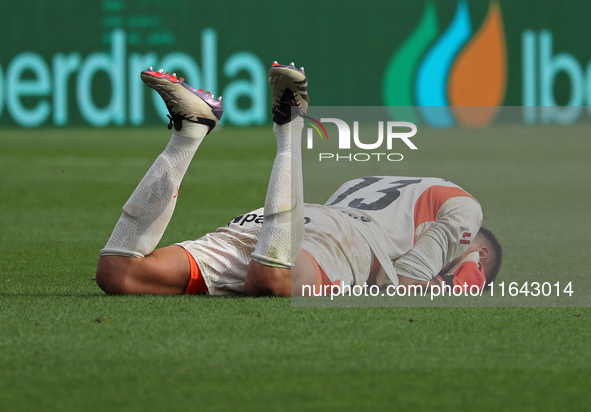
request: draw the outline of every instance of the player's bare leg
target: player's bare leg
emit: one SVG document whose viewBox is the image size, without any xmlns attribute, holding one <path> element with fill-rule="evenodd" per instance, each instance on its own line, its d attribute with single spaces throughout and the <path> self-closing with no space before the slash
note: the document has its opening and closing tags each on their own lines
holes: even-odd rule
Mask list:
<svg viewBox="0 0 591 412">
<path fill-rule="evenodd" d="M 122 214 L 101 254 L 97 270 L 97 283 L 105 292 L 113 294 L 181 294 L 186 290 L 190 277 L 190 263 L 185 251 L 179 246 L 171 246 L 154 251 L 173 214 L 181 182 L 196 151 L 206 135 L 218 124 L 223 112 L 221 98 L 215 100 L 213 95 L 195 90 L 174 74 L 153 71 L 149 69 L 141 74 L 144 83 L 158 92 L 165 102 L 170 113 L 169 129 L 173 129 L 172 136 L 165 150 L 161 153 L 124 206 Z"/>
<path fill-rule="evenodd" d="M 274 131 L 277 142 L 277 154 L 273 166 L 266 196 L 264 212 L 264 220 L 255 250 L 252 254 L 245 283 L 245 293 L 256 296 L 262 295 L 292 296 L 292 280 L 298 283 L 315 284 L 315 272 L 309 258 L 304 254 L 300 255 L 304 231 L 303 200 L 303 184 L 301 160 L 301 134 L 303 127 L 303 120 L 301 115 L 305 114 L 308 105 L 307 80 L 303 68 L 298 70 L 293 63 L 288 66 L 282 66 L 275 62 L 270 70 L 269 80 L 272 90 Z"/>
</svg>

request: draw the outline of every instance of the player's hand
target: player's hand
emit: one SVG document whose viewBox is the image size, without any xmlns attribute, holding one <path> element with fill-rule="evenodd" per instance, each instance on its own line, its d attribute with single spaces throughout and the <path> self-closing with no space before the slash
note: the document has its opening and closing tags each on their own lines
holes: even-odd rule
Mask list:
<svg viewBox="0 0 591 412">
<path fill-rule="evenodd" d="M 471 286 L 477 286 L 480 291 L 486 284 L 486 279 L 483 267 L 479 262 L 475 262 L 470 260 L 471 261 L 465 261 L 459 265 L 459 266 L 452 275 L 437 276 L 443 284 L 444 283 L 453 288 L 455 286 L 465 287 L 469 290 Z"/>
</svg>

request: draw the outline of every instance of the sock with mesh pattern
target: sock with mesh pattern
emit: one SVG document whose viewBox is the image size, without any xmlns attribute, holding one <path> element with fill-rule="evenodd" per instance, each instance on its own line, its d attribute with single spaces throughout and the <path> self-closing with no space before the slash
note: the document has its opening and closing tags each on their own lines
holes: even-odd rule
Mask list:
<svg viewBox="0 0 591 412">
<path fill-rule="evenodd" d="M 155 249 L 163 234 L 172 216 L 176 203 L 180 185 L 194 154 L 209 130 L 209 126 L 183 121 L 183 128 L 179 131 L 174 130 L 171 139 L 164 151 L 160 154 L 123 207 L 123 212 L 112 233 L 105 247 L 100 252 L 101 256 L 114 255 L 137 257 L 143 257 L 149 254 Z"/>
<path fill-rule="evenodd" d="M 255 250 L 251 256 L 254 261 L 267 266 L 288 268 L 292 268 L 300 252 L 304 233 L 303 198 L 303 183 L 301 159 L 301 134 L 303 127 L 303 119 L 299 117 L 288 123 L 283 125 L 274 124 L 274 131 L 277 141 L 277 154 L 273 166 L 266 196 L 264 211 L 264 220 Z"/>
</svg>

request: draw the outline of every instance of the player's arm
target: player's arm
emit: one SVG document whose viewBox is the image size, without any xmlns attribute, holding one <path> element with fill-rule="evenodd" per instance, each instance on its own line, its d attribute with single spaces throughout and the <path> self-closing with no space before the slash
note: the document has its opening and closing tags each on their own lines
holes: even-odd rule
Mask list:
<svg viewBox="0 0 591 412">
<path fill-rule="evenodd" d="M 399 287 L 408 288 L 406 287 L 413 286 L 420 287 L 424 291 L 429 291 L 432 286 L 441 286 L 441 280 L 437 277 L 434 278 L 428 281 L 418 280 L 404 276 L 398 275 L 399 283 Z"/>
<path fill-rule="evenodd" d="M 413 247 L 404 255 L 397 259 L 394 265 L 399 278 L 408 278 L 417 281 L 427 282 L 436 277 L 442 270 L 465 252 L 471 241 L 476 236 L 482 221 L 482 211 L 480 205 L 472 197 L 462 196 L 452 198 L 445 202 L 438 214 L 436 221 L 423 233 L 417 239 Z"/>
<path fill-rule="evenodd" d="M 433 286 L 438 287 L 448 287 L 453 288 L 459 285 L 462 289 L 476 286 L 480 289 L 486 285 L 486 277 L 481 264 L 468 257 L 468 258 L 461 261 L 453 271 L 446 275 L 438 275 L 428 282 L 414 279 L 398 275 L 399 282 L 399 286 L 405 287 L 412 286 L 420 287 L 424 291 L 429 291 Z M 472 253 L 478 255 L 478 252 Z"/>
</svg>

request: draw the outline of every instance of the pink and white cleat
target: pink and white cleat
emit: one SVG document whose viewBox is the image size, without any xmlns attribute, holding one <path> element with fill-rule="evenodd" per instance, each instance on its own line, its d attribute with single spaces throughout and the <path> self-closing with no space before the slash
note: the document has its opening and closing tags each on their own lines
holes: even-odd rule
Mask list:
<svg viewBox="0 0 591 412">
<path fill-rule="evenodd" d="M 221 118 L 223 113 L 223 108 L 221 95 L 217 100 L 209 91 L 205 93 L 202 89 L 196 90 L 184 82 L 184 79 L 177 77 L 175 73 L 164 72 L 162 69 L 156 72 L 151 68 L 141 73 L 141 79 L 147 86 L 157 91 L 164 101 L 168 109 L 170 122 L 168 126 L 170 130 L 173 126 L 178 132 L 182 127 L 182 120 L 202 124 L 209 126 L 209 131 L 213 130 Z"/>
</svg>

